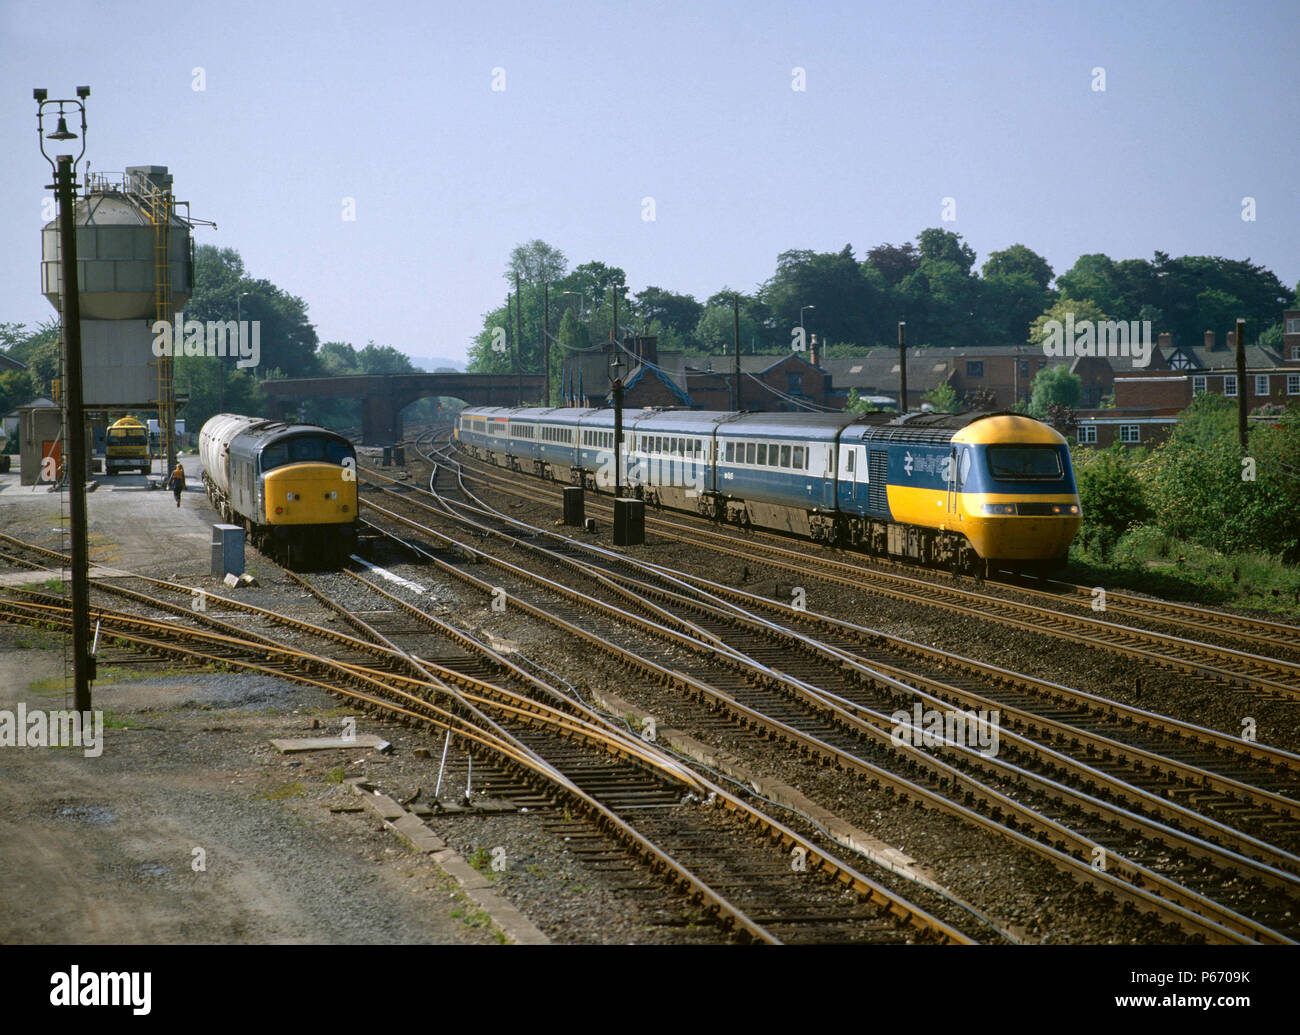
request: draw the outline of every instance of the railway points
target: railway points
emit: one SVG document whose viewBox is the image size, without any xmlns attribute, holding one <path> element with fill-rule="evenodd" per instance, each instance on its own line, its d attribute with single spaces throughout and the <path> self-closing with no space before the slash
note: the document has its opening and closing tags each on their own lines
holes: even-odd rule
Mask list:
<svg viewBox="0 0 1300 1035">
<path fill-rule="evenodd" d="M 166 495 L 123 475 L 92 498 L 94 614 L 106 648 L 146 665 L 218 670 L 330 694 L 399 746 L 393 757 L 365 757 L 356 777 L 391 795 L 403 792 L 386 774 L 421 770 L 413 806 L 436 838 L 491 875 L 494 848 L 523 866 L 500 879 L 500 892 L 553 939 L 562 928 L 579 940 L 849 942 L 1137 941 L 1152 944 L 1294 940 L 1300 769 L 1287 744 L 1252 744 L 1199 723 L 1050 679 L 842 617 L 837 590 L 920 608 L 965 595 L 958 609 L 1005 599 L 1008 615 L 1088 613 L 1078 587 L 953 580 L 841 552 L 803 549 L 780 537 L 718 529 L 689 516 L 651 510 L 647 546 L 613 552 L 587 533 L 559 536 L 555 487 L 514 476 L 422 439 L 408 442 L 406 479 L 357 458 L 362 554 L 332 570 L 296 574 L 250 546 L 248 560 L 259 586 L 232 591 L 209 574 L 205 546 L 217 515 L 201 492 L 188 492 L 178 515 Z M 0 542 L 3 629 L 43 627 L 54 638 L 69 620 L 57 584 L 65 561 L 51 494 L 0 491 L 11 520 Z M 1264 694 L 1291 679 L 1284 623 L 1214 622 L 1212 613 L 1155 609 L 1121 596 L 1107 622 L 1134 620 L 1124 656 L 1158 689 L 1168 618 L 1220 633 L 1219 662 L 1257 653 L 1274 667 L 1234 681 L 1234 694 Z M 951 744 L 898 748 L 895 712 L 911 700 L 947 712 L 998 714 L 1000 746 L 989 758 Z M 776 780 L 816 812 L 792 811 L 645 734 L 647 717 Z M 827 833 L 824 815 L 881 835 L 927 874 L 891 868 Z M 580 882 L 609 914 L 604 933 L 574 925 L 564 889 Z M 776 574 L 768 589 L 824 584 L 809 606 L 792 609 L 782 593 L 763 592 L 762 573 Z M 1189 678 L 1212 677 L 1209 635 L 1183 667 Z M 637 709 L 638 723 L 602 712 L 596 702 L 613 696 Z M 604 525 L 607 497 L 590 493 L 586 508 Z M 184 457 L 190 485 L 203 484 L 197 457 Z M 1037 636 L 1057 635 L 1051 624 L 1026 622 Z M 990 868 L 1019 876 L 989 882 Z"/>
</svg>

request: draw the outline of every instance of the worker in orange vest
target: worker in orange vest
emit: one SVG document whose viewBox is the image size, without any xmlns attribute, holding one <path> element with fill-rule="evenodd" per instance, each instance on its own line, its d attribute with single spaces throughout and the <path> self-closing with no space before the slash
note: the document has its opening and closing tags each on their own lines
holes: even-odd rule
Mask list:
<svg viewBox="0 0 1300 1035">
<path fill-rule="evenodd" d="M 181 502 L 181 495 L 185 488 L 185 472 L 179 460 L 175 469 L 172 473 L 169 479 L 169 484 L 174 494 L 176 502 L 176 505 L 179 509 Z"/>
</svg>

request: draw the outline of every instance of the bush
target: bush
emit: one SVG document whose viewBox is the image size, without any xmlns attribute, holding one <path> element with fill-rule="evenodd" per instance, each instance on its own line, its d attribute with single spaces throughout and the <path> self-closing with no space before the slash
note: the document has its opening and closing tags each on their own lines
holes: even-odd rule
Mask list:
<svg viewBox="0 0 1300 1035">
<path fill-rule="evenodd" d="M 1254 480 L 1250 480 L 1236 437 L 1235 412 L 1231 401 L 1215 396 L 1202 396 L 1187 409 L 1167 443 L 1159 449 L 1153 460 L 1149 497 L 1158 525 L 1165 533 L 1227 553 L 1253 549 L 1279 555 L 1290 561 L 1300 560 L 1300 412 L 1293 408 L 1274 425 L 1256 424 L 1252 429 L 1248 457 L 1254 461 Z"/>
<path fill-rule="evenodd" d="M 1117 445 L 1108 450 L 1080 450 L 1073 460 L 1083 519 L 1079 537 L 1082 545 L 1098 551 L 1103 558 L 1130 527 L 1151 519 L 1151 509 L 1146 500 L 1139 472 L 1142 455 Z"/>
</svg>

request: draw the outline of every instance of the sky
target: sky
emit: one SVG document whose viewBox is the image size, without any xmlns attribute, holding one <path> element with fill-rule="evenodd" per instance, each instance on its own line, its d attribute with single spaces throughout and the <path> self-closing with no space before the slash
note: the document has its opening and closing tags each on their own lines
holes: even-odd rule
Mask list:
<svg viewBox="0 0 1300 1035">
<path fill-rule="evenodd" d="M 982 263 L 990 252 L 1023 242 L 1061 274 L 1083 253 L 1150 259 L 1155 251 L 1253 260 L 1294 288 L 1300 276 L 1300 19 L 1295 2 L 945 3 L 906 2 L 392 3 L 283 2 L 178 4 L 0 0 L 0 182 L 5 234 L 0 254 L 0 320 L 34 324 L 54 314 L 39 292 L 40 232 L 49 171 L 36 146 L 34 86 L 63 98 L 89 83 L 87 157 L 96 172 L 149 163 L 170 167 L 177 197 L 218 228 L 197 228 L 196 242 L 238 249 L 249 273 L 304 299 L 321 341 L 390 344 L 409 354 L 462 360 L 485 312 L 504 302 L 506 264 L 512 247 L 538 237 L 565 252 L 571 267 L 594 259 L 626 270 L 630 294 L 652 285 L 705 298 L 724 287 L 749 292 L 771 276 L 781 251 L 900 244 L 933 225 L 960 233 Z"/>
</svg>

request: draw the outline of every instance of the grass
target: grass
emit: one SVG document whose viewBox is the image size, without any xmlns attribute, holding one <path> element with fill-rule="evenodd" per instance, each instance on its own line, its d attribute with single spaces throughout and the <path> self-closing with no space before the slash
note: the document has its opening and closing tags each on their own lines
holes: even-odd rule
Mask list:
<svg viewBox="0 0 1300 1035">
<path fill-rule="evenodd" d="M 24 590 L 54 594 L 63 594 L 64 582 L 61 577 L 53 577 L 43 580 L 36 580 L 22 584 L 19 588 Z"/>
<path fill-rule="evenodd" d="M 14 644 L 17 649 L 34 649 L 49 650 L 61 648 L 65 645 L 65 637 L 60 633 L 38 628 L 33 628 L 28 633 L 16 635 Z"/>
<path fill-rule="evenodd" d="M 255 796 L 270 801 L 283 800 L 305 796 L 305 786 L 300 782 L 291 782 L 282 784 L 263 795 Z"/>
<path fill-rule="evenodd" d="M 98 669 L 94 682 L 96 686 L 134 680 L 194 673 L 189 669 L 141 670 L 122 666 L 106 666 Z M 53 694 L 62 693 L 73 687 L 73 677 L 66 675 L 60 675 L 41 678 L 28 684 L 28 691 L 38 694 Z"/>
<path fill-rule="evenodd" d="M 328 783 L 341 785 L 345 776 L 345 767 L 336 767 L 325 774 L 324 780 Z"/>
<path fill-rule="evenodd" d="M 1300 616 L 1300 567 L 1289 565 L 1270 555 L 1252 552 L 1225 553 L 1170 537 L 1151 526 L 1137 526 L 1124 535 L 1107 554 L 1075 545 L 1065 577 L 1079 583 L 1115 589 L 1130 589 L 1168 599 L 1210 605 L 1269 611 L 1294 618 Z"/>
</svg>

